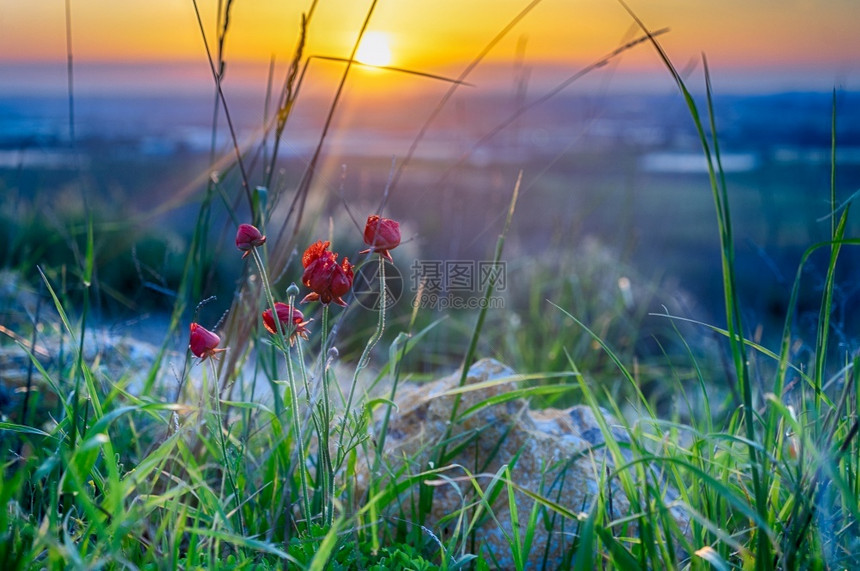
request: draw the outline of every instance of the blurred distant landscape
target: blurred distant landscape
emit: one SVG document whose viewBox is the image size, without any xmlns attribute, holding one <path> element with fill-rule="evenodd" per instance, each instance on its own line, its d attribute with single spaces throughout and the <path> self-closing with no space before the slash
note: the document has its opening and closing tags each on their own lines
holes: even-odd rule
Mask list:
<svg viewBox="0 0 860 571">
<path fill-rule="evenodd" d="M 505 92 L 457 95 L 432 125 L 391 193 L 389 213 L 408 222 L 420 257 L 449 259 L 489 257 L 518 171 L 523 170 L 523 192 L 509 246 L 512 256 L 552 247 L 571 256 L 586 238 L 596 238 L 644 275 L 676 284 L 700 303 L 696 318 L 720 324 L 722 306 L 717 229 L 704 158 L 682 98 L 667 86 L 665 93 L 579 95 L 561 94 L 511 119 L 530 98 Z M 192 226 L 211 167 L 213 97 L 198 94 L 82 95 L 75 98 L 75 145 L 70 144 L 68 98 L 64 95 L 7 95 L 0 97 L 0 191 L 6 204 L 29 205 L 37 210 L 73 208 L 80 186 L 109 222 L 126 221 L 153 234 L 174 235 L 181 250 L 183 228 Z M 752 326 L 762 324 L 774 333 L 780 325 L 802 251 L 828 235 L 832 93 L 783 93 L 716 96 L 716 112 L 723 165 L 727 176 L 737 240 L 740 283 Z M 378 203 L 394 164 L 401 161 L 439 98 L 417 95 L 349 104 L 348 98 L 328 138 L 316 186 L 327 198 L 322 211 L 343 214 L 342 202 L 352 206 Z M 293 190 L 319 138 L 322 113 L 328 102 L 310 97 L 291 117 L 281 143 L 278 183 L 287 194 Z M 837 92 L 836 185 L 839 202 L 847 199 L 860 185 L 860 93 Z M 857 335 L 858 255 L 845 249 L 837 305 L 845 309 L 836 320 L 846 338 Z M 244 94 L 228 100 L 239 140 L 258 143 L 264 122 L 263 94 Z M 214 155 L 231 157 L 232 148 L 221 116 Z M 809 298 L 800 310 L 815 316 L 815 258 L 808 269 Z M 138 289 L 142 276 L 124 276 L 126 289 Z M 128 249 L 114 254 L 128 265 L 132 256 Z M 857 234 L 857 219 L 853 216 L 847 234 Z M 6 261 L 15 256 L 6 245 Z"/>
</svg>

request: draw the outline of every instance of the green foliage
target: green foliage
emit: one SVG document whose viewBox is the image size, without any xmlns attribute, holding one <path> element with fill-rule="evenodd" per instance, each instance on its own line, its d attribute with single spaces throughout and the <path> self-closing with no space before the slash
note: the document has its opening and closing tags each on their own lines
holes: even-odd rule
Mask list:
<svg viewBox="0 0 860 571">
<path fill-rule="evenodd" d="M 207 571 L 213 569 L 232 569 L 248 571 L 273 571 L 282 568 L 275 562 L 261 562 L 257 561 L 253 558 L 249 558 L 242 554 L 238 556 L 235 554 L 230 554 L 223 558 L 212 559 L 208 553 L 204 553 L 200 557 L 188 558 L 183 558 L 177 561 L 177 567 L 191 571 Z M 157 571 L 164 568 L 162 564 L 154 562 L 150 562 L 145 564 L 140 568 L 144 571 Z"/>
<path fill-rule="evenodd" d="M 141 392 L 132 388 L 139 370 L 110 377 L 84 351 L 90 306 L 102 290 L 126 304 L 129 274 L 176 294 L 171 326 L 174 330 L 205 294 L 214 258 L 207 239 L 219 198 L 226 206 L 225 217 L 238 217 L 224 186 L 210 182 L 182 266 L 172 259 L 178 238 L 131 232 L 128 227 L 93 221 L 93 212 L 68 211 L 58 226 L 18 200 L 3 203 L 1 265 L 29 271 L 38 263 L 72 361 L 44 363 L 31 352 L 32 368 L 53 398 L 33 399 L 40 410 L 26 421 L 0 420 L 4 478 L 0 478 L 0 569 L 125 568 L 156 569 L 342 569 L 422 571 L 532 567 L 541 532 L 564 547 L 556 561 L 540 553 L 543 568 L 823 569 L 860 567 L 860 390 L 855 347 L 838 354 L 830 338 L 838 266 L 842 249 L 860 244 L 846 232 L 851 200 L 839 207 L 832 179 L 830 240 L 810 246 L 800 263 L 779 348 L 773 350 L 746 336 L 737 284 L 728 189 L 722 171 L 711 89 L 707 84 L 704 114 L 662 48 L 639 22 L 684 96 L 707 158 L 721 244 L 726 328 L 706 325 L 680 317 L 683 303 L 652 316 L 654 295 L 668 293 L 603 251 L 584 247 L 577 257 L 522 255 L 508 267 L 512 290 L 527 292 L 503 312 L 478 311 L 472 324 L 456 315 L 449 326 L 414 313 L 405 321 L 388 322 L 384 304 L 348 364 L 354 368 L 346 391 L 339 385 L 333 322 L 326 307 L 312 343 L 289 345 L 289 329 L 265 338 L 258 328 L 229 329 L 232 362 L 208 367 L 187 359 L 180 371 L 159 357 Z M 493 474 L 484 466 L 451 466 L 453 456 L 476 446 L 497 420 L 456 435 L 453 430 L 498 406 L 521 409 L 525 403 L 569 404 L 558 397 L 573 395 L 593 413 L 601 436 L 574 458 L 556 458 L 537 475 L 559 474 L 535 491 L 519 481 L 521 450 Z M 444 395 L 455 401 L 442 435 L 419 452 L 425 460 L 386 454 L 387 431 L 408 356 L 438 329 L 440 335 L 461 339 L 455 358 L 464 365 L 458 386 Z M 794 314 L 806 262 L 817 251 L 829 252 L 812 355 L 797 352 Z M 487 387 L 465 385 L 468 365 L 484 352 L 494 353 L 523 372 L 520 381 L 542 380 L 464 407 L 461 395 Z M 230 318 L 254 317 L 277 300 L 266 270 L 272 251 L 252 251 L 260 288 L 237 295 Z M 582 459 L 590 460 L 596 474 L 593 493 L 582 506 L 565 505 L 566 470 Z M 251 190 L 238 142 L 235 165 L 252 219 L 275 230 L 268 191 Z M 301 44 L 278 113 L 278 141 L 300 84 Z M 436 489 L 456 485 L 459 502 L 437 522 L 429 523 Z M 375 349 L 385 349 L 384 329 L 394 340 L 368 389 L 388 389 L 367 400 L 358 376 L 370 376 Z M 724 348 L 696 343 L 696 335 L 718 337 L 728 348 L 728 367 L 714 366 Z M 493 259 L 499 263 L 517 199 L 517 185 Z M 234 383 L 239 370 L 272 391 L 262 398 L 255 384 Z M 219 46 L 227 34 L 231 1 L 219 17 Z M 497 455 L 511 427 L 502 427 L 488 449 Z M 501 530 L 502 546 L 489 544 L 487 525 Z M 299 188 L 310 189 L 311 168 Z M 260 180 L 272 184 L 272 168 Z M 220 49 L 212 71 L 221 68 Z"/>
<path fill-rule="evenodd" d="M 382 546 L 375 550 L 370 542 L 356 542 L 353 536 L 345 536 L 338 541 L 326 563 L 326 569 L 341 571 L 360 569 L 371 571 L 438 571 L 442 568 L 427 559 L 418 549 L 408 544 L 394 544 Z M 289 554 L 300 564 L 307 567 L 311 565 L 318 554 L 325 530 L 316 525 L 311 531 L 310 538 L 303 536 L 292 538 L 288 550 Z"/>
<path fill-rule="evenodd" d="M 507 264 L 508 288 L 504 311 L 492 312 L 491 324 L 483 340 L 487 351 L 521 371 L 565 372 L 569 370 L 568 354 L 574 358 L 581 370 L 588 371 L 591 382 L 621 402 L 630 396 L 629 386 L 619 384 L 616 365 L 591 337 L 565 319 L 553 306 L 561 307 L 594 329 L 600 338 L 611 346 L 623 363 L 636 364 L 638 385 L 665 413 L 675 396 L 663 380 L 674 373 L 691 382 L 695 381 L 695 372 L 690 362 L 690 352 L 698 361 L 698 366 L 715 375 L 719 374 L 715 348 L 688 325 L 673 323 L 656 314 L 680 314 L 688 312 L 693 305 L 689 294 L 668 283 L 661 283 L 653 277 L 646 276 L 624 261 L 621 254 L 593 240 L 587 240 L 576 247 L 564 249 L 554 245 L 545 253 L 518 256 Z M 569 394 L 539 399 L 540 405 L 564 407 L 574 404 L 579 397 Z M 687 336 L 688 344 L 683 343 L 678 334 L 679 326 Z M 728 388 L 715 386 L 722 393 Z"/>
</svg>

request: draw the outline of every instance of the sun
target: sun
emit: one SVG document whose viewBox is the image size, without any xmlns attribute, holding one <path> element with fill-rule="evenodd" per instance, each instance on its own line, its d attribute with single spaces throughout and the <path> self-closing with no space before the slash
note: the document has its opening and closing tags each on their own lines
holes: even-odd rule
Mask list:
<svg viewBox="0 0 860 571">
<path fill-rule="evenodd" d="M 380 66 L 386 66 L 390 64 L 392 59 L 389 43 L 389 38 L 388 34 L 380 32 L 367 32 L 362 39 L 356 54 L 356 60 L 367 65 Z"/>
</svg>

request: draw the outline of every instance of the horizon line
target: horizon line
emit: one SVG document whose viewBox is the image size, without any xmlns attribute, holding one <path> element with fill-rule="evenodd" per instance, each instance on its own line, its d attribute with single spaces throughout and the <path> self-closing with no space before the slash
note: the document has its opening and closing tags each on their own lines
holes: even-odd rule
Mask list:
<svg viewBox="0 0 860 571">
<path fill-rule="evenodd" d="M 75 62 L 75 92 L 84 95 L 126 95 L 132 93 L 155 95 L 210 93 L 214 83 L 209 66 L 198 60 L 147 59 L 131 61 L 109 60 L 84 60 Z M 718 94 L 771 94 L 797 92 L 822 93 L 860 91 L 860 81 L 856 75 L 848 73 L 836 75 L 832 71 L 815 66 L 792 66 L 784 65 L 734 66 L 711 70 L 712 83 Z M 50 94 L 64 94 L 68 91 L 67 62 L 52 60 L 0 60 L 0 96 Z M 608 87 L 605 75 L 597 73 L 574 84 L 568 91 L 574 91 L 577 86 L 592 86 L 597 78 L 605 94 L 670 92 L 677 89 L 663 68 L 640 68 L 612 69 Z M 257 60 L 228 61 L 223 86 L 236 94 L 248 95 L 265 92 L 270 63 Z M 478 90 L 511 91 L 516 62 L 494 61 L 484 63 L 482 70 L 484 76 L 475 86 Z M 564 74 L 568 74 L 580 64 L 573 63 L 565 65 L 556 61 L 544 61 L 530 64 L 529 92 L 548 88 Z M 417 93 L 425 86 L 417 81 L 395 80 L 389 76 L 381 82 L 378 76 L 361 84 L 371 93 L 397 81 L 398 91 Z M 289 62 L 283 62 L 281 67 L 275 65 L 274 81 L 277 86 Z M 688 87 L 695 93 L 704 91 L 704 82 L 688 80 Z M 447 74 L 457 66 L 447 65 L 433 68 Z M 327 80 L 325 71 L 318 71 L 317 79 Z M 371 68 L 365 72 L 378 74 L 379 70 Z"/>
</svg>

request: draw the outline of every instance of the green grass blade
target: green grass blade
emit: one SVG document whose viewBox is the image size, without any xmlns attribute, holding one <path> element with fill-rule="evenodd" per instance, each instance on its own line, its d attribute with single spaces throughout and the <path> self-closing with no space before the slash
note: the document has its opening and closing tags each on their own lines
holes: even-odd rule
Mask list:
<svg viewBox="0 0 860 571">
<path fill-rule="evenodd" d="M 309 571 L 323 571 L 326 567 L 329 560 L 337 544 L 339 528 L 343 521 L 338 519 L 333 521 L 331 526 L 326 533 L 323 539 L 318 546 L 317 551 L 309 567 Z"/>
<path fill-rule="evenodd" d="M 56 438 L 56 436 L 33 427 L 6 422 L 0 422 L 0 430 L 7 430 L 18 433 L 35 435 L 52 438 Z"/>
</svg>

